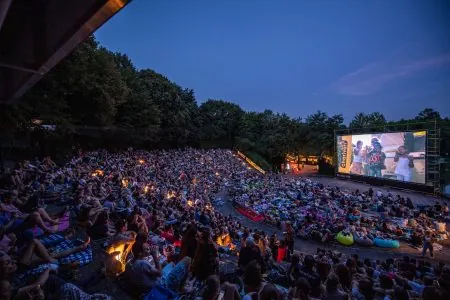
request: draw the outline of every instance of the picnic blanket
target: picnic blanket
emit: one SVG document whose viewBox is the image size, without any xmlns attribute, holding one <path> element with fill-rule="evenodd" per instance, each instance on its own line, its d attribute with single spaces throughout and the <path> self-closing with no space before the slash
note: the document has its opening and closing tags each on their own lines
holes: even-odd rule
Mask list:
<svg viewBox="0 0 450 300">
<path fill-rule="evenodd" d="M 52 229 L 57 231 L 60 232 L 64 231 L 68 229 L 70 224 L 70 216 L 69 212 L 66 212 L 61 218 L 57 219 L 59 223 L 55 225 L 53 225 L 47 222 L 45 222 L 46 226 L 47 226 Z M 26 237 L 30 239 L 42 236 L 46 232 L 38 226 L 36 224 L 33 228 L 25 230 L 24 233 Z"/>
<path fill-rule="evenodd" d="M 78 262 L 78 267 L 86 265 L 93 261 L 93 253 L 90 244 L 86 249 L 61 258 L 57 261 L 59 265 L 65 264 L 69 264 L 73 263 Z M 78 240 L 64 240 L 54 247 L 48 250 L 50 253 L 54 254 L 62 252 L 73 248 L 81 245 L 85 242 Z M 47 269 L 51 268 L 52 264 L 48 263 L 44 263 L 26 271 L 19 275 L 20 280 L 25 280 L 31 276 L 35 276 L 40 274 Z"/>
<path fill-rule="evenodd" d="M 259 214 L 252 210 L 248 208 L 242 207 L 240 207 L 236 209 L 237 211 L 251 220 L 256 222 L 260 222 L 264 220 L 264 216 L 260 214 Z"/>
</svg>

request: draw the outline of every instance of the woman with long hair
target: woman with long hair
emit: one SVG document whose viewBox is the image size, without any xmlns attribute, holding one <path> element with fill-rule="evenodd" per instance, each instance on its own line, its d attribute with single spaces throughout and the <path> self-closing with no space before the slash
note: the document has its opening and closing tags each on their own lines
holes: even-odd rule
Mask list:
<svg viewBox="0 0 450 300">
<path fill-rule="evenodd" d="M 211 234 L 209 229 L 204 229 L 199 237 L 197 247 L 191 267 L 191 270 L 193 274 L 198 280 L 203 281 L 209 276 L 217 273 L 218 269 L 218 254 L 214 244 L 211 238 Z"/>
<path fill-rule="evenodd" d="M 196 240 L 197 233 L 197 229 L 196 224 L 192 223 L 188 225 L 186 230 L 182 238 L 181 242 L 181 246 L 180 259 L 187 256 L 193 258 L 195 254 L 197 247 L 197 238 Z"/>
</svg>

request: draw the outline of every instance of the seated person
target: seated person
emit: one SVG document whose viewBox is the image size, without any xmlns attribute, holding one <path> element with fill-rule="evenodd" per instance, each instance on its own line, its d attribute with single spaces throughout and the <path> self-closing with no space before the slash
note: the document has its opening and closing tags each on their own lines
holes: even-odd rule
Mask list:
<svg viewBox="0 0 450 300">
<path fill-rule="evenodd" d="M 261 254 L 260 249 L 255 245 L 253 240 L 251 239 L 247 239 L 245 247 L 242 247 L 239 253 L 239 256 L 238 265 L 241 269 L 245 269 L 245 268 L 251 261 L 255 260 L 259 263 L 260 267 L 265 267 L 264 261 Z"/>
<path fill-rule="evenodd" d="M 258 299 L 279 299 L 279 293 L 277 289 L 273 284 L 263 281 L 261 266 L 255 261 L 251 261 L 246 267 L 244 272 L 243 279 L 245 295 L 242 299 L 254 299 L 255 296 L 257 300 Z"/>
<path fill-rule="evenodd" d="M 289 282 L 294 283 L 299 279 L 300 275 L 299 271 L 300 271 L 301 266 L 300 262 L 300 258 L 298 254 L 294 254 L 291 259 L 291 263 L 288 270 L 288 278 Z"/>
<path fill-rule="evenodd" d="M 176 240 L 176 238 L 174 234 L 174 229 L 173 231 L 172 225 L 167 224 L 167 225 L 164 226 L 164 229 L 161 234 L 161 237 L 168 241 L 172 243 Z"/>
<path fill-rule="evenodd" d="M 86 232 L 92 239 L 100 239 L 108 237 L 113 236 L 115 232 L 110 220 L 109 219 L 109 213 L 106 211 L 102 211 L 101 213 L 97 215 L 91 220 L 90 220 L 86 223 L 87 227 Z"/>
<path fill-rule="evenodd" d="M 4 300 L 15 299 L 44 299 L 44 294 L 40 287 L 44 285 L 48 279 L 50 274 L 50 269 L 45 270 L 44 272 L 40 274 L 36 281 L 20 288 L 19 289 L 20 283 L 19 281 L 14 281 L 16 270 L 17 272 L 18 267 L 15 261 L 7 254 L 3 252 L 0 252 L 0 299 L 6 299 Z"/>
<path fill-rule="evenodd" d="M 159 284 L 175 292 L 177 292 L 183 285 L 187 277 L 191 260 L 189 257 L 185 257 L 174 266 L 172 265 L 168 265 L 172 268 L 162 281 L 161 276 L 164 273 L 159 262 L 158 252 L 156 247 L 150 247 L 145 243 L 138 243 L 139 247 L 133 247 L 133 253 L 135 257 L 134 262 L 127 267 L 124 276 L 128 292 L 134 296 L 137 297 L 147 294 L 153 287 Z M 147 259 L 151 255 L 154 265 Z"/>
<path fill-rule="evenodd" d="M 135 210 L 129 218 L 129 228 L 133 231 L 137 233 L 148 234 L 149 230 L 145 219 L 140 213 L 140 212 Z"/>
<path fill-rule="evenodd" d="M 33 239 L 22 246 L 17 246 L 15 236 L 10 234 L 6 235 L 2 234 L 0 237 L 1 248 L 7 251 L 6 253 L 16 258 L 19 264 L 19 267 L 23 267 L 23 271 L 30 267 L 44 263 L 53 263 L 57 264 L 59 259 L 84 250 L 90 243 L 90 239 L 89 236 L 84 243 L 78 246 L 60 252 L 57 247 L 48 249 L 43 245 L 41 241 L 37 239 Z"/>
<path fill-rule="evenodd" d="M 53 233 L 57 231 L 49 227 L 47 224 L 58 225 L 59 221 L 49 215 L 43 208 L 39 208 L 35 211 L 31 213 L 23 213 L 16 207 L 12 203 L 12 198 L 10 194 L 6 194 L 0 206 L 0 224 L 5 225 L 14 219 L 14 222 L 8 225 L 10 231 L 21 232 L 27 229 L 32 228 L 36 225 L 41 228 L 44 232 L 49 233 Z"/>
</svg>

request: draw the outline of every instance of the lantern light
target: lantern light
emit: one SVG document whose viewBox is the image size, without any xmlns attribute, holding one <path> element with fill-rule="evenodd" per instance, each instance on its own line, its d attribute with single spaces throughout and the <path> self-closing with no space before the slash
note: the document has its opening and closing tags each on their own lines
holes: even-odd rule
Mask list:
<svg viewBox="0 0 450 300">
<path fill-rule="evenodd" d="M 90 175 L 93 177 L 102 176 L 104 175 L 104 171 L 102 170 L 96 169 L 98 170 L 96 170 Z"/>
</svg>

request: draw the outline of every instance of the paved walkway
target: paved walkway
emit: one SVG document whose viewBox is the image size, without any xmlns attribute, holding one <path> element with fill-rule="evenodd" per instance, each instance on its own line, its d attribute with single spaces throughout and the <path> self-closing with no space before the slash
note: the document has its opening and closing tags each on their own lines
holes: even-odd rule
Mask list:
<svg viewBox="0 0 450 300">
<path fill-rule="evenodd" d="M 450 204 L 449 200 L 442 198 L 435 197 L 435 196 L 412 191 L 395 188 L 387 186 L 372 186 L 368 184 L 353 181 L 349 180 L 344 180 L 336 178 L 324 176 L 309 176 L 314 181 L 320 182 L 326 186 L 337 186 L 342 189 L 356 190 L 365 191 L 371 187 L 375 191 L 380 191 L 384 193 L 390 193 L 394 195 L 399 195 L 403 197 L 408 197 L 412 200 L 415 205 L 434 205 L 437 201 L 440 202 L 449 201 L 448 204 Z"/>
</svg>

